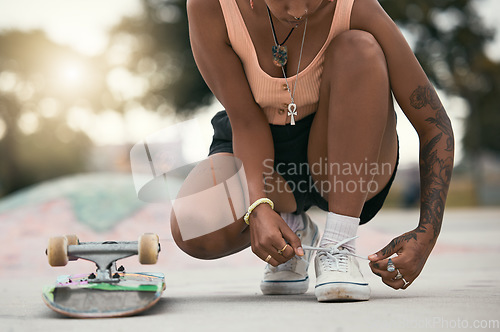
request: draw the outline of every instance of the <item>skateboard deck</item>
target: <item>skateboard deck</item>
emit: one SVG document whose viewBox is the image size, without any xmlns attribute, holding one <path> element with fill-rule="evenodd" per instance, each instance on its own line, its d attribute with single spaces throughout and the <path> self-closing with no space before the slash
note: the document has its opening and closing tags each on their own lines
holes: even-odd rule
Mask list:
<svg viewBox="0 0 500 332">
<path fill-rule="evenodd" d="M 78 275 L 64 275 L 58 277 L 55 285 L 45 287 L 42 292 L 43 300 L 49 308 L 63 315 L 80 318 L 93 318 L 116 317 L 135 315 L 148 309 L 158 302 L 165 287 L 165 279 L 163 273 L 117 273 L 118 281 L 114 283 L 93 283 L 88 274 Z"/>
<path fill-rule="evenodd" d="M 90 242 L 80 243 L 75 235 L 60 236 L 51 238 L 46 252 L 51 266 L 64 266 L 70 261 L 81 259 L 93 261 L 97 268 L 95 273 L 59 276 L 54 285 L 44 287 L 42 293 L 43 300 L 50 309 L 67 316 L 81 318 L 96 318 L 129 316 L 145 311 L 158 302 L 165 287 L 165 279 L 164 274 L 143 272 L 131 273 L 125 272 L 125 267 L 116 268 L 116 261 L 129 256 L 138 255 L 140 264 L 156 264 L 160 249 L 159 239 L 157 235 L 148 233 L 141 236 L 138 241 L 124 242 L 107 241 L 103 242 Z"/>
</svg>

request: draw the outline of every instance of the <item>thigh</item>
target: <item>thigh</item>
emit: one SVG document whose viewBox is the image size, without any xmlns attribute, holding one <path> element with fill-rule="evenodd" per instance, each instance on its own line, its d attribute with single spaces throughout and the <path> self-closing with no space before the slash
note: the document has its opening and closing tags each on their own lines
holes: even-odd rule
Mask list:
<svg viewBox="0 0 500 332">
<path fill-rule="evenodd" d="M 330 140 L 332 131 L 338 132 L 354 124 L 360 128 L 370 128 L 371 123 L 378 121 L 382 129 L 381 140 L 379 146 L 367 141 L 363 144 L 363 148 L 378 150 L 377 169 L 373 169 L 373 179 L 377 184 L 377 189 L 369 193 L 366 199 L 370 199 L 380 192 L 389 181 L 395 166 L 397 157 L 397 140 L 395 115 L 392 100 L 390 85 L 378 84 L 369 85 L 371 78 L 371 70 L 376 67 L 378 76 L 385 76 L 384 81 L 388 82 L 388 74 L 383 53 L 377 42 L 370 34 L 360 31 L 347 31 L 335 38 L 327 49 L 322 80 L 320 87 L 320 99 L 317 113 L 311 128 L 308 151 L 308 159 L 312 170 L 318 169 L 322 172 L 313 172 L 313 178 L 319 186 L 325 181 L 329 181 L 330 171 L 337 169 L 330 166 L 334 163 L 342 165 L 345 160 L 328 160 L 328 146 L 334 144 L 341 145 L 346 152 L 353 148 L 354 142 L 345 141 L 342 137 L 334 141 Z M 352 139 L 364 140 L 362 134 Z M 323 198 L 327 199 L 327 193 L 322 193 Z M 355 89 L 348 89 L 350 84 Z"/>
</svg>

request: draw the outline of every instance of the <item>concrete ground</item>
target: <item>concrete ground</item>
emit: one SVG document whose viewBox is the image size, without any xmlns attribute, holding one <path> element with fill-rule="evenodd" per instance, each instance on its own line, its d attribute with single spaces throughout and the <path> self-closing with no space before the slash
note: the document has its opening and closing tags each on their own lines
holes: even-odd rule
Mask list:
<svg viewBox="0 0 500 332">
<path fill-rule="evenodd" d="M 9 265 L 0 263 L 0 331 L 138 331 L 142 330 L 181 331 L 276 331 L 291 330 L 340 332 L 351 331 L 363 331 L 492 330 L 500 330 L 500 208 L 479 209 L 447 210 L 440 238 L 421 275 L 406 291 L 396 291 L 384 285 L 369 269 L 367 261 L 360 261 L 363 272 L 372 289 L 372 297 L 368 302 L 345 303 L 317 303 L 314 294 L 314 269 L 310 268 L 311 284 L 308 292 L 301 296 L 263 296 L 258 288 L 264 265 L 249 249 L 227 258 L 211 261 L 201 261 L 189 257 L 175 247 L 165 227 L 161 235 L 162 249 L 159 263 L 148 270 L 165 272 L 167 279 L 167 287 L 160 302 L 144 314 L 125 318 L 84 320 L 65 318 L 48 309 L 41 300 L 42 285 L 53 283 L 57 275 L 91 270 L 92 266 L 84 262 L 72 262 L 65 268 L 50 268 L 44 261 L 43 248 L 46 238 L 32 241 L 36 254 L 30 262 L 2 256 L 3 261 L 10 261 Z M 415 227 L 418 221 L 418 210 L 384 210 L 371 222 L 359 229 L 358 253 L 365 255 L 378 251 L 394 237 Z M 311 213 L 312 218 L 320 224 L 324 221 L 324 214 L 314 209 Z M 125 262 L 129 269 L 146 270 L 130 258 Z M 0 233 L 13 232 L 0 222 Z M 2 252 L 8 251 L 8 243 L 1 242 Z M 28 243 L 16 249 L 31 248 Z M 35 238 L 46 235 L 30 234 Z"/>
</svg>

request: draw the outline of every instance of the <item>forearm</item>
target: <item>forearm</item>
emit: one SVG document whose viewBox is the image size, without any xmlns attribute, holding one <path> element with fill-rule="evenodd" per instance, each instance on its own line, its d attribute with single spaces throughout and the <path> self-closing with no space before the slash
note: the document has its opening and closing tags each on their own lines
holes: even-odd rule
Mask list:
<svg viewBox="0 0 500 332">
<path fill-rule="evenodd" d="M 264 114 L 259 114 L 259 116 L 240 124 L 236 123 L 233 127 L 233 141 L 234 155 L 242 161 L 246 176 L 249 194 L 249 204 L 260 198 L 267 197 L 265 185 L 265 178 L 272 175 L 274 162 L 274 147 L 269 125 L 266 120 Z"/>
<path fill-rule="evenodd" d="M 421 139 L 420 160 L 420 177 L 421 189 L 419 231 L 425 234 L 425 236 L 431 243 L 435 243 L 440 232 L 446 199 L 453 169 L 454 153 L 454 139 L 451 124 L 441 103 L 434 107 L 435 115 L 428 118 L 427 121 L 435 126 L 434 130 L 430 131 Z"/>
</svg>

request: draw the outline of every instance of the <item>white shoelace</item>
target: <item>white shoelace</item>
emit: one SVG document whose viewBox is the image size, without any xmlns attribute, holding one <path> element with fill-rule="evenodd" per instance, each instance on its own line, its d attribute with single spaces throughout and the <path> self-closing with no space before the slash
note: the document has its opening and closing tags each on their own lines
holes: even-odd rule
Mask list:
<svg viewBox="0 0 500 332">
<path fill-rule="evenodd" d="M 347 250 L 343 248 L 339 249 L 341 247 L 346 243 L 357 238 L 358 236 L 353 237 L 345 239 L 341 241 L 334 246 L 325 248 L 321 247 L 303 246 L 303 250 L 310 250 L 318 252 L 318 256 L 322 263 L 328 270 L 333 271 L 347 272 L 348 264 L 348 260 L 347 256 L 352 256 L 367 260 L 367 256 L 358 255 Z M 302 257 L 299 258 L 303 259 Z"/>
<path fill-rule="evenodd" d="M 336 271 L 347 272 L 348 262 L 347 255 L 352 256 L 367 260 L 368 260 L 367 256 L 362 256 L 351 252 L 344 248 L 340 249 L 338 248 L 341 247 L 346 243 L 359 237 L 357 236 L 345 239 L 341 241 L 335 245 L 331 247 L 316 247 L 304 245 L 302 250 L 309 250 L 318 252 L 318 256 L 322 263 L 331 271 Z M 276 267 L 277 271 L 292 270 L 293 268 L 292 264 L 294 259 L 293 258 L 288 261 Z M 295 258 L 300 259 L 304 261 L 308 264 L 310 262 L 303 257 L 296 255 Z"/>
</svg>

